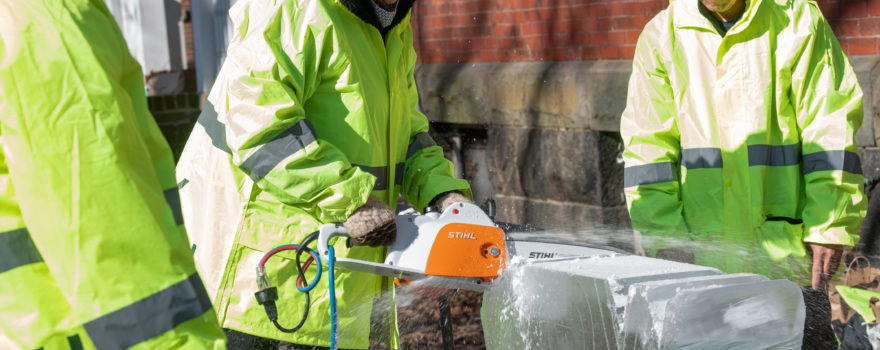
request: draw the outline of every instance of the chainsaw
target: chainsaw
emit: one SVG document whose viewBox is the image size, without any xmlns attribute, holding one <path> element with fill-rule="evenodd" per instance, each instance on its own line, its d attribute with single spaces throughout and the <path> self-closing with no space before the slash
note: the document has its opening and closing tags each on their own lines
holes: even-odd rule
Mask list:
<svg viewBox="0 0 880 350">
<path fill-rule="evenodd" d="M 463 289 L 482 291 L 487 287 L 487 283 L 498 277 L 504 268 L 506 259 L 505 233 L 476 205 L 468 203 L 454 203 L 441 213 L 429 207 L 423 215 L 397 215 L 397 236 L 395 242 L 390 246 L 385 261 L 381 263 L 341 257 L 335 257 L 335 265 L 344 269 L 392 277 L 399 281 L 418 281 L 423 285 L 454 289 Z M 330 261 L 328 245 L 332 238 L 349 236 L 341 224 L 325 224 L 318 229 L 317 250 L 323 261 Z"/>
<path fill-rule="evenodd" d="M 338 318 L 336 314 L 335 281 L 335 266 L 345 269 L 391 277 L 399 281 L 417 281 L 422 285 L 452 289 L 485 290 L 488 283 L 499 276 L 505 267 L 507 257 L 504 231 L 495 224 L 491 218 L 476 205 L 468 203 L 453 203 L 441 213 L 431 208 L 426 208 L 424 215 L 398 215 L 396 219 L 397 235 L 395 242 L 390 246 L 385 260 L 381 263 L 335 256 L 334 248 L 330 243 L 331 239 L 338 237 L 347 237 L 348 233 L 341 224 L 325 224 L 298 244 L 288 244 L 277 247 L 267 252 L 260 261 L 257 270 L 258 291 L 254 294 L 258 303 L 264 307 L 268 319 L 282 332 L 292 333 L 301 328 L 307 318 L 310 302 L 309 293 L 320 280 L 322 268 L 322 261 L 327 263 L 327 274 L 331 321 L 330 349 L 336 348 Z M 301 321 L 291 329 L 278 324 L 278 309 L 275 302 L 279 298 L 276 287 L 271 284 L 265 270 L 265 263 L 273 255 L 286 250 L 296 250 L 297 289 L 305 295 L 305 304 Z M 317 272 L 309 284 L 305 281 L 304 271 L 312 262 L 316 263 Z M 315 240 L 317 245 L 317 251 L 307 247 Z M 304 265 L 300 262 L 303 255 L 310 256 Z"/>
</svg>

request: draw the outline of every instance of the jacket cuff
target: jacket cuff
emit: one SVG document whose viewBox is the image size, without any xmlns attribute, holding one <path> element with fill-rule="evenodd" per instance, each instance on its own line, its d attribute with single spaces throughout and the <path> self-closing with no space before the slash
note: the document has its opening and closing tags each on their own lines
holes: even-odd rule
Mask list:
<svg viewBox="0 0 880 350">
<path fill-rule="evenodd" d="M 459 191 L 465 196 L 469 198 L 473 197 L 470 187 L 467 181 L 462 179 L 456 179 L 447 177 L 443 177 L 444 179 L 440 181 L 437 181 L 426 188 L 423 188 L 419 196 L 418 203 L 414 203 L 418 212 L 423 212 L 430 202 L 434 200 L 437 196 L 446 192 L 455 191 Z"/>
<path fill-rule="evenodd" d="M 845 228 L 839 227 L 824 229 L 817 227 L 813 227 L 808 230 L 803 240 L 806 243 L 828 244 L 839 245 L 854 246 L 860 237 L 856 234 L 850 234 Z"/>
</svg>

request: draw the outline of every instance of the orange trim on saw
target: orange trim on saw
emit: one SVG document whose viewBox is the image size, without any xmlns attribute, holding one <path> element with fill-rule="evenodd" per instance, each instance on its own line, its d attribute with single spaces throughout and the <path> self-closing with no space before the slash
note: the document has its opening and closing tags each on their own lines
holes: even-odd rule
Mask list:
<svg viewBox="0 0 880 350">
<path fill-rule="evenodd" d="M 426 275 L 457 277 L 469 277 L 489 279 L 497 277 L 504 268 L 506 257 L 506 250 L 503 231 L 498 227 L 458 223 L 450 223 L 441 228 L 436 237 L 428 258 L 425 270 Z M 498 248 L 498 256 L 491 256 L 492 248 Z"/>
</svg>

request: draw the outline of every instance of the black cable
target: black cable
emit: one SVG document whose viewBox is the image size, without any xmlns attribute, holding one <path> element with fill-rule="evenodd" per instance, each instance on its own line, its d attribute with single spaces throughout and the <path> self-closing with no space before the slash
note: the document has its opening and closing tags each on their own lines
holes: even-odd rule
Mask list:
<svg viewBox="0 0 880 350">
<path fill-rule="evenodd" d="M 283 332 L 288 333 L 293 333 L 300 329 L 304 324 L 307 318 L 309 310 L 310 304 L 310 295 L 307 291 L 305 294 L 305 300 L 306 298 L 305 305 L 303 315 L 299 323 L 293 328 L 288 329 L 280 325 L 277 319 L 277 310 L 275 319 L 270 319 L 276 327 L 278 329 Z"/>
<path fill-rule="evenodd" d="M 298 275 L 299 279 L 305 283 L 306 279 L 302 268 L 301 259 L 302 254 L 308 250 L 307 246 L 318 238 L 319 232 L 315 231 L 304 238 L 300 243 L 296 250 L 295 258 L 296 268 Z M 320 255 L 319 251 L 316 255 Z M 318 260 L 316 263 L 320 263 Z"/>
<path fill-rule="evenodd" d="M 275 302 L 278 298 L 275 286 L 258 291 L 255 295 L 259 304 L 263 305 L 268 318 L 275 326 L 279 330 L 286 333 L 293 333 L 299 330 L 304 324 L 308 316 L 310 305 L 310 296 L 309 292 L 304 292 L 305 296 L 305 304 L 302 317 L 299 323 L 294 328 L 286 328 L 279 324 L 278 319 L 278 311 Z M 301 255 L 311 249 L 307 248 L 308 244 L 317 239 L 319 232 L 315 231 L 305 238 L 299 245 L 296 250 L 295 259 L 296 268 L 299 280 L 305 283 L 306 279 L 304 273 L 301 261 Z M 318 259 L 315 263 L 321 263 Z"/>
</svg>

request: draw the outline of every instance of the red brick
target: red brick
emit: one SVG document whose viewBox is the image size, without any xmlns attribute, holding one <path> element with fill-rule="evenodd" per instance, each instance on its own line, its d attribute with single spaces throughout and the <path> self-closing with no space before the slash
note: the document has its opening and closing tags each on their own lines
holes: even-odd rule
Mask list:
<svg viewBox="0 0 880 350">
<path fill-rule="evenodd" d="M 880 16 L 880 1 L 873 0 L 869 0 L 871 1 L 868 1 L 868 13 L 872 16 Z"/>
<path fill-rule="evenodd" d="M 840 13 L 841 17 L 850 19 L 861 18 L 866 16 L 867 12 L 866 1 L 844 1 L 839 4 L 840 8 Z"/>
<path fill-rule="evenodd" d="M 479 55 L 480 61 L 487 62 L 494 62 L 503 61 L 505 57 L 504 53 L 494 50 L 488 50 L 484 51 L 480 51 Z"/>
<path fill-rule="evenodd" d="M 624 45 L 619 47 L 620 58 L 625 59 L 631 59 L 634 57 L 634 53 L 635 47 L 634 45 Z"/>
<path fill-rule="evenodd" d="M 870 18 L 864 18 L 859 20 L 859 29 L 861 36 L 871 36 L 880 37 L 880 17 L 874 17 Z M 876 2 L 880 3 L 880 1 Z"/>
<path fill-rule="evenodd" d="M 635 28 L 640 30 L 643 29 L 652 18 L 651 16 L 640 16 L 638 17 L 634 17 L 633 20 L 635 24 Z"/>
<path fill-rule="evenodd" d="M 575 33 L 571 31 L 555 31 L 550 34 L 550 42 L 552 45 L 563 46 L 568 46 L 577 45 L 577 42 L 575 40 Z"/>
<path fill-rule="evenodd" d="M 514 12 L 510 11 L 504 11 L 500 12 L 493 12 L 489 13 L 488 20 L 487 18 L 488 23 L 492 23 L 493 25 L 497 25 L 502 23 L 506 24 L 515 23 Z"/>
<path fill-rule="evenodd" d="M 643 10 L 642 14 L 652 17 L 658 13 L 662 10 L 667 6 L 668 2 L 663 0 L 654 0 L 643 3 Z"/>
<path fill-rule="evenodd" d="M 549 23 L 550 24 L 549 28 L 551 33 L 560 32 L 575 32 L 577 23 L 571 20 L 556 20 Z"/>
<path fill-rule="evenodd" d="M 641 33 L 640 31 L 629 31 L 624 33 L 625 37 L 623 42 L 627 44 L 636 44 Z"/>
<path fill-rule="evenodd" d="M 615 17 L 613 20 L 612 25 L 615 30 L 625 30 L 638 29 L 634 22 L 633 17 Z"/>
<path fill-rule="evenodd" d="M 616 59 L 620 58 L 618 48 L 615 46 L 605 46 L 601 48 L 600 58 L 605 59 Z"/>
<path fill-rule="evenodd" d="M 546 36 L 528 36 L 524 37 L 520 37 L 521 41 L 525 44 L 525 46 L 533 50 L 536 50 L 544 46 L 543 44 L 547 41 L 548 37 Z"/>
<path fill-rule="evenodd" d="M 585 20 L 589 18 L 588 12 L 588 6 L 585 4 L 577 6 L 571 8 L 571 14 L 572 18 L 578 19 L 581 20 Z"/>
<path fill-rule="evenodd" d="M 588 9 L 588 17 L 593 18 L 601 17 L 605 17 L 609 15 L 609 10 L 606 4 L 591 4 Z"/>
<path fill-rule="evenodd" d="M 820 9 L 825 18 L 830 19 L 835 19 L 839 17 L 840 10 L 838 2 L 835 0 L 825 0 L 818 2 Z"/>
<path fill-rule="evenodd" d="M 506 37 L 515 35 L 514 25 L 510 24 L 496 24 L 491 27 L 491 35 L 494 37 Z"/>
<path fill-rule="evenodd" d="M 590 47 L 586 47 L 582 48 L 582 57 L 585 59 L 593 59 L 593 60 L 602 58 L 602 52 L 603 46 L 588 46 Z"/>
<path fill-rule="evenodd" d="M 519 31 L 520 35 L 529 36 L 542 34 L 547 33 L 547 23 L 543 22 L 531 22 L 527 23 L 519 25 Z"/>
<path fill-rule="evenodd" d="M 627 12 L 625 5 L 619 1 L 614 1 L 609 5 L 605 5 L 608 9 L 608 11 L 609 15 L 613 17 L 617 17 L 629 15 Z"/>
<path fill-rule="evenodd" d="M 853 55 L 872 55 L 877 53 L 877 39 L 873 38 L 850 38 L 846 39 L 847 47 L 848 54 Z"/>
<path fill-rule="evenodd" d="M 841 20 L 831 22 L 830 24 L 836 36 L 841 37 L 856 37 L 860 35 L 859 30 L 859 20 Z"/>
</svg>

